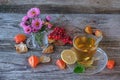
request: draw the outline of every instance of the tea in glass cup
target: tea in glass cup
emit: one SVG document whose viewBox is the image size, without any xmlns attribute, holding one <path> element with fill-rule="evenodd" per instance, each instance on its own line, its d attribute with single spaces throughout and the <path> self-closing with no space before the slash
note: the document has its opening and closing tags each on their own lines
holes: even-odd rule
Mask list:
<svg viewBox="0 0 120 80">
<path fill-rule="evenodd" d="M 73 46 L 72 50 L 77 54 L 77 62 L 80 64 L 84 65 L 86 67 L 90 67 L 93 63 L 94 60 L 93 59 L 94 54 L 96 53 L 97 49 L 100 39 L 97 39 L 99 38 L 91 34 L 85 34 L 83 35 L 79 35 L 74 38 L 73 42 Z"/>
</svg>

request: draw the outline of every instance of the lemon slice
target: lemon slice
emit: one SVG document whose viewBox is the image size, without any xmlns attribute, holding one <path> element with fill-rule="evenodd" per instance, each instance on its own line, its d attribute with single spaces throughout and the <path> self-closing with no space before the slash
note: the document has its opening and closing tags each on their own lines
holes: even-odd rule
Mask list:
<svg viewBox="0 0 120 80">
<path fill-rule="evenodd" d="M 67 49 L 69 50 L 63 50 L 61 53 L 61 57 L 63 61 L 67 64 L 73 64 L 77 61 L 77 57 L 75 52 L 71 50 Z"/>
</svg>

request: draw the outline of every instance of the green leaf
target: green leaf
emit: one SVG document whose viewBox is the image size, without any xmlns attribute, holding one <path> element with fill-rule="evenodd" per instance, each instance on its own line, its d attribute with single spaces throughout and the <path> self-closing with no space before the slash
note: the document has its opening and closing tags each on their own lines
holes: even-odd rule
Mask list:
<svg viewBox="0 0 120 80">
<path fill-rule="evenodd" d="M 43 43 L 43 39 L 44 33 L 43 32 L 39 32 L 35 34 L 35 38 L 39 45 L 42 45 Z"/>
<path fill-rule="evenodd" d="M 83 65 L 77 64 L 74 69 L 74 73 L 81 73 L 85 72 L 85 67 Z"/>
<path fill-rule="evenodd" d="M 39 29 L 39 33 L 40 33 L 46 30 L 46 26 L 44 24 L 40 30 Z"/>
<path fill-rule="evenodd" d="M 36 33 L 35 34 L 35 39 L 38 43 L 39 45 L 43 45 L 43 43 L 44 31 L 46 31 L 46 26 L 44 24 L 41 29 Z"/>
</svg>

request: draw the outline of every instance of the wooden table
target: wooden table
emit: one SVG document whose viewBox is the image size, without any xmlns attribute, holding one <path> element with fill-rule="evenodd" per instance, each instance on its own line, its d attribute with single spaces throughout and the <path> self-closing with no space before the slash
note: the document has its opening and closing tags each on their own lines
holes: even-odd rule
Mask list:
<svg viewBox="0 0 120 80">
<path fill-rule="evenodd" d="M 16 53 L 14 45 L 15 45 L 15 41 L 14 43 L 13 38 L 17 33 L 23 33 L 23 31 L 21 27 L 19 27 L 19 22 L 20 24 L 21 18 L 26 14 L 10 13 L 0 13 L 0 80 L 80 80 L 118 80 L 120 79 L 119 74 L 120 76 L 120 62 L 119 64 L 120 56 L 119 52 L 120 50 L 120 15 L 114 14 L 115 15 L 111 14 L 48 14 L 52 16 L 54 24 L 61 25 L 64 27 L 74 27 L 72 28 L 78 27 L 82 29 L 86 26 L 83 25 L 88 24 L 94 24 L 95 27 L 100 29 L 103 31 L 104 35 L 104 37 L 101 43 L 100 42 L 100 46 L 107 54 L 109 59 L 113 59 L 116 61 L 116 65 L 114 69 L 110 70 L 109 70 L 106 68 L 98 74 L 86 76 L 87 75 L 81 75 L 75 74 L 68 69 L 64 70 L 59 70 L 57 66 L 55 65 L 55 61 L 62 50 L 70 48 L 71 47 L 67 46 L 58 47 L 55 49 L 55 53 L 48 55 L 51 56 L 53 60 L 52 63 L 46 64 L 41 64 L 36 68 L 34 69 L 29 66 L 27 60 L 28 57 L 33 54 L 38 56 L 42 55 L 42 52 L 38 50 L 30 50 L 28 53 L 24 54 L 20 54 Z M 41 16 L 43 17 L 46 16 L 42 14 Z"/>
<path fill-rule="evenodd" d="M 120 4 L 119 6 L 120 1 L 118 0 L 68 0 L 70 1 L 64 0 L 0 0 L 0 80 L 120 80 L 120 52 L 120 14 L 119 16 L 120 10 Z M 56 47 L 55 49 L 55 53 L 49 55 L 47 55 L 52 57 L 52 62 L 47 64 L 41 64 L 36 68 L 34 69 L 30 67 L 27 61 L 28 57 L 33 54 L 38 56 L 42 55 L 42 51 L 40 50 L 29 50 L 29 52 L 25 54 L 18 54 L 15 49 L 14 44 L 15 46 L 15 42 L 13 40 L 14 36 L 19 33 L 24 33 L 22 29 L 19 25 L 20 22 L 22 18 L 25 14 L 29 8 L 33 7 L 35 6 L 41 8 L 41 13 L 42 11 L 41 17 L 44 18 L 48 13 L 53 17 L 52 22 L 57 25 L 62 26 L 68 29 L 68 30 L 75 29 L 77 30 L 78 28 L 82 29 L 84 28 L 86 24 L 91 24 L 95 27 L 102 30 L 104 34 L 104 37 L 99 46 L 101 48 L 107 53 L 109 59 L 114 59 L 116 62 L 115 68 L 111 70 L 110 70 L 106 68 L 104 70 L 97 74 L 93 75 L 83 75 L 75 74 L 71 71 L 69 69 L 63 70 L 59 70 L 57 66 L 55 65 L 55 61 L 58 57 L 63 49 L 67 49 L 71 47 L 70 46 L 66 46 Z M 117 14 L 105 14 L 107 13 L 119 13 Z M 93 13 L 94 14 L 89 14 L 89 13 Z M 95 14 L 98 13 L 100 14 Z"/>
</svg>

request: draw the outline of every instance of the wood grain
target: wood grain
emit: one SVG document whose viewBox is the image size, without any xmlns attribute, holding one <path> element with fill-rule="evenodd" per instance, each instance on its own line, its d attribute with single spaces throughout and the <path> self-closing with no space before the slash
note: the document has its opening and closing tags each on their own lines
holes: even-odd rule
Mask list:
<svg viewBox="0 0 120 80">
<path fill-rule="evenodd" d="M 68 29 L 69 31 L 74 29 L 79 31 L 85 27 L 85 25 L 90 24 L 94 27 L 102 30 L 104 34 L 104 37 L 101 43 L 100 42 L 100 47 L 106 52 L 109 58 L 109 59 L 113 59 L 116 61 L 116 65 L 114 69 L 113 70 L 109 70 L 106 68 L 101 72 L 97 74 L 88 76 L 75 74 L 71 71 L 69 69 L 63 70 L 59 70 L 55 64 L 55 60 L 60 57 L 60 52 L 64 49 L 69 49 L 70 47 L 71 46 L 66 46 L 56 47 L 55 51 L 56 52 L 50 55 L 47 55 L 52 57 L 52 62 L 47 64 L 40 64 L 37 68 L 33 69 L 28 65 L 27 60 L 28 57 L 33 54 L 38 56 L 42 55 L 41 51 L 39 50 L 30 50 L 27 54 L 23 54 L 21 55 L 17 53 L 16 52 L 14 47 L 15 43 L 14 44 L 13 37 L 18 33 L 23 33 L 23 31 L 19 24 L 22 18 L 25 14 L 5 13 L 0 13 L 0 80 L 76 80 L 80 79 L 81 80 L 119 80 L 120 78 L 120 62 L 119 64 L 120 56 L 119 52 L 120 50 L 120 15 L 114 14 L 70 14 L 48 14 L 51 15 L 53 19 L 52 22 L 56 25 L 62 26 Z M 41 17 L 44 18 L 46 14 L 41 14 Z"/>
<path fill-rule="evenodd" d="M 72 0 L 0 0 L 0 12 L 14 12 L 21 13 L 25 12 L 24 13 L 29 9 L 32 7 L 37 7 L 42 8 L 40 9 L 44 12 L 42 13 L 60 13 L 58 14 L 63 13 L 100 13 L 98 14 L 103 13 L 103 14 L 108 13 L 120 13 L 120 0 L 74 0 L 76 1 Z"/>
</svg>

